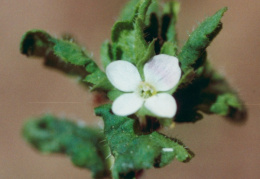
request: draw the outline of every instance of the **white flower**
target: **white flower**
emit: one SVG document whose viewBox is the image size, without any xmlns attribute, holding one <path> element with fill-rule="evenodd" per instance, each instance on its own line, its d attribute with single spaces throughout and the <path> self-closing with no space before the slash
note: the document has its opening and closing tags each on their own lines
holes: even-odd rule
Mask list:
<svg viewBox="0 0 260 179">
<path fill-rule="evenodd" d="M 134 113 L 138 111 L 143 106 L 154 115 L 159 117 L 172 118 L 176 114 L 177 108 L 176 101 L 171 95 L 165 92 L 176 86 L 180 79 L 181 75 L 181 70 L 178 63 L 179 63 L 177 58 L 169 55 L 160 54 L 155 56 L 149 61 L 144 65 L 143 74 L 144 72 L 144 81 L 142 81 L 141 77 L 136 67 L 132 63 L 125 61 L 121 60 L 115 61 L 109 64 L 106 69 L 106 73 L 109 80 L 115 88 L 125 93 L 119 96 L 113 103 L 112 107 L 112 111 L 117 115 L 122 116 L 126 116 Z"/>
</svg>

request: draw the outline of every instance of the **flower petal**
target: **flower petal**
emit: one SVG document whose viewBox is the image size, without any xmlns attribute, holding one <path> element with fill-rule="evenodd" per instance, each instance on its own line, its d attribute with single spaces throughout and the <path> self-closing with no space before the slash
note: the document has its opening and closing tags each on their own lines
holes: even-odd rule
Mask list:
<svg viewBox="0 0 260 179">
<path fill-rule="evenodd" d="M 144 105 L 150 112 L 159 117 L 161 117 L 172 118 L 176 113 L 177 109 L 177 105 L 175 99 L 170 95 L 166 93 L 160 93 L 158 94 L 153 96 L 149 98 L 145 101 Z"/>
<path fill-rule="evenodd" d="M 109 64 L 106 69 L 106 74 L 109 80 L 115 88 L 125 92 L 130 92 L 135 91 L 138 85 L 141 81 L 141 78 L 139 73 L 137 69 L 134 65 L 129 62 L 121 60 L 117 60 L 119 61 L 115 61 Z"/>
<path fill-rule="evenodd" d="M 181 70 L 180 68 L 178 59 L 175 57 L 163 54 L 161 54 L 153 57 L 150 61 L 146 63 L 144 67 L 144 71 L 145 81 L 151 84 L 155 87 L 157 91 L 166 91 L 171 89 L 179 82 L 181 75 Z"/>
<path fill-rule="evenodd" d="M 144 99 L 140 98 L 136 93 L 125 93 L 127 94 L 123 94 L 120 96 L 113 102 L 112 107 L 112 111 L 117 115 L 122 116 L 126 116 L 134 113 L 138 111 L 141 107 L 143 105 Z"/>
</svg>

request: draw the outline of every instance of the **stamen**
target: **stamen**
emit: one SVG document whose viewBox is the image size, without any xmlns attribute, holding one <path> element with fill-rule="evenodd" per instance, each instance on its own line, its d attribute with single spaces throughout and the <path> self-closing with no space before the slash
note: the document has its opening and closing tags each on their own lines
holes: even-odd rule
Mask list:
<svg viewBox="0 0 260 179">
<path fill-rule="evenodd" d="M 137 91 L 140 96 L 145 99 L 146 99 L 156 94 L 157 94 L 157 92 L 155 88 L 151 85 L 150 84 L 145 82 L 141 82 L 139 86 L 138 85 L 138 89 Z"/>
</svg>

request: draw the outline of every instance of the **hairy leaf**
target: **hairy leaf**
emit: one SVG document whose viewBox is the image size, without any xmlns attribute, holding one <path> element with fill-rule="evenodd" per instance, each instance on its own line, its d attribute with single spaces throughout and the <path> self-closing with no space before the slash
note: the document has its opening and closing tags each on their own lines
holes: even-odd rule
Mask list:
<svg viewBox="0 0 260 179">
<path fill-rule="evenodd" d="M 155 55 L 155 51 L 154 48 L 155 48 L 155 44 L 156 40 L 153 40 L 148 46 L 147 48 L 146 46 L 146 50 L 142 53 L 142 56 L 138 57 L 141 58 L 137 61 L 137 65 L 136 65 L 139 70 L 140 73 L 143 77 L 144 79 L 143 72 L 143 68 L 144 64 L 148 61 Z M 139 54 L 141 55 L 141 53 Z"/>
<path fill-rule="evenodd" d="M 144 25 L 142 20 L 140 19 L 142 18 L 137 18 L 135 24 L 135 35 L 134 48 L 135 58 L 134 60 L 135 64 L 138 63 L 138 62 L 142 57 L 146 51 L 146 50 L 148 46 L 148 45 L 144 38 L 144 32 L 143 34 Z"/>
<path fill-rule="evenodd" d="M 176 100 L 179 108 L 175 117 L 175 121 L 180 122 L 195 122 L 203 117 L 202 116 L 199 111 L 206 112 L 204 113 L 210 114 L 214 113 L 220 115 L 228 117 L 232 121 L 238 123 L 244 123 L 246 119 L 246 110 L 242 102 L 239 98 L 236 92 L 232 89 L 224 78 L 220 75 L 207 63 L 195 71 L 186 72 L 181 81 L 182 85 L 180 85 L 178 90 L 173 94 Z M 198 75 L 198 71 L 202 71 L 200 75 Z M 193 77 L 197 75 L 197 78 Z M 188 103 L 185 101 L 189 101 Z"/>
<path fill-rule="evenodd" d="M 116 89 L 113 90 L 109 91 L 107 94 L 108 98 L 112 101 L 113 101 L 118 97 L 123 94 L 125 93 Z"/>
<path fill-rule="evenodd" d="M 91 77 L 87 77 L 84 81 L 88 82 L 90 87 L 93 89 L 101 89 L 105 90 L 109 89 L 111 86 L 103 84 L 110 84 L 104 73 L 98 67 L 95 62 L 91 59 L 86 50 L 72 41 L 60 39 L 57 39 L 51 36 L 47 33 L 41 30 L 31 30 L 26 33 L 22 38 L 20 49 L 21 53 L 22 53 L 28 56 L 32 56 L 43 57 L 45 60 L 45 65 L 58 69 L 66 73 L 78 76 L 83 80 L 87 75 L 91 74 Z"/>
<path fill-rule="evenodd" d="M 29 56 L 39 56 L 41 57 L 46 55 L 47 52 L 48 54 L 48 50 L 54 46 L 54 43 L 52 42 L 53 38 L 47 33 L 41 30 L 33 30 L 26 32 L 22 37 L 20 45 L 20 49 L 21 53 L 26 55 Z"/>
<path fill-rule="evenodd" d="M 140 4 L 137 16 L 142 22 L 145 22 L 146 16 L 148 9 L 152 2 L 152 0 L 140 0 Z"/>
<path fill-rule="evenodd" d="M 125 6 L 125 7 L 121 12 L 119 19 L 121 21 L 129 21 L 133 22 L 138 15 L 139 13 L 139 11 L 141 11 L 142 15 L 141 16 L 146 20 L 144 20 L 146 25 L 148 25 L 149 21 L 149 17 L 154 13 L 158 13 L 159 7 L 159 2 L 158 4 L 157 0 L 130 0 Z M 147 6 L 148 2 L 150 4 Z M 143 10 L 140 10 L 141 8 Z"/>
<path fill-rule="evenodd" d="M 115 179 L 119 177 L 120 174 L 126 174 L 131 172 L 135 172 L 144 169 L 148 169 L 154 166 L 157 167 L 162 167 L 168 164 L 175 158 L 180 161 L 184 162 L 190 160 L 193 156 L 193 154 L 183 146 L 183 144 L 176 140 L 165 136 L 157 132 L 153 132 L 149 134 L 142 134 L 140 130 L 135 125 L 136 120 L 126 117 L 117 116 L 111 113 L 111 105 L 105 105 L 95 109 L 96 115 L 103 117 L 105 125 L 104 132 L 109 146 L 113 156 L 115 157 L 115 161 L 112 170 L 113 176 Z"/>
<path fill-rule="evenodd" d="M 131 0 L 125 5 L 124 9 L 122 9 L 119 19 L 121 21 L 133 21 L 137 14 L 139 8 L 140 2 L 139 4 L 140 0 Z"/>
<path fill-rule="evenodd" d="M 136 13 L 136 17 L 131 21 L 128 20 L 116 22 L 112 29 L 112 34 L 111 34 L 113 54 L 113 59 L 118 60 L 125 60 L 130 62 L 136 65 L 141 61 L 145 61 L 144 56 L 153 56 L 150 54 L 154 54 L 154 48 L 152 51 L 148 50 L 149 46 L 149 43 L 147 43 L 144 32 L 146 27 L 145 22 L 147 18 L 148 18 L 148 22 L 149 22 L 150 18 L 147 17 L 151 15 L 147 16 L 147 12 L 150 6 L 153 1 L 151 0 L 142 0 L 138 2 Z M 146 55 L 147 51 L 152 52 L 148 55 Z"/>
<path fill-rule="evenodd" d="M 178 16 L 180 9 L 180 3 L 176 1 L 170 1 L 164 5 L 163 19 L 162 30 L 162 35 L 163 39 L 169 42 L 171 42 L 175 44 L 177 44 L 177 37 L 176 24 Z"/>
<path fill-rule="evenodd" d="M 105 69 L 107 65 L 113 61 L 113 56 L 111 43 L 110 45 L 109 41 L 105 41 L 102 45 L 101 47 L 100 54 L 102 64 Z"/>
<path fill-rule="evenodd" d="M 164 54 L 166 54 L 172 56 L 176 56 L 177 50 L 178 49 L 177 45 L 171 42 L 164 42 L 163 46 L 161 48 L 161 52 L 159 53 Z"/>
<path fill-rule="evenodd" d="M 162 18 L 162 23 L 161 36 L 164 42 L 161 51 L 162 54 L 167 54 L 172 56 L 176 56 L 177 55 L 178 45 L 177 39 L 176 24 L 178 15 L 180 8 L 180 3 L 175 1 L 170 1 L 164 5 L 164 10 Z"/>
<path fill-rule="evenodd" d="M 84 49 L 73 42 L 63 40 L 55 39 L 53 41 L 55 45 L 54 46 L 52 50 L 53 50 L 54 54 L 60 58 L 67 63 L 70 63 L 77 66 L 85 66 L 91 63 L 94 63 L 91 59 L 87 53 Z"/>
<path fill-rule="evenodd" d="M 115 60 L 125 60 L 131 62 L 133 62 L 135 58 L 134 49 L 135 34 L 134 33 L 134 27 L 132 22 L 125 21 L 123 22 L 115 22 L 117 23 L 113 26 L 112 31 L 111 37 L 113 44 L 113 55 Z"/>
<path fill-rule="evenodd" d="M 197 61 L 204 52 L 207 47 L 208 47 L 210 43 L 219 32 L 220 31 L 222 27 L 222 23 L 220 22 L 221 18 L 223 15 L 227 10 L 227 8 L 222 8 L 224 9 L 219 10 L 216 14 L 208 18 L 197 27 L 191 34 L 188 40 L 183 47 L 181 52 L 178 57 L 181 63 L 181 67 L 184 72 L 185 72 L 191 69 L 195 65 Z"/>
<path fill-rule="evenodd" d="M 230 93 L 226 93 L 218 96 L 216 102 L 211 106 L 210 110 L 214 113 L 225 116 L 226 114 L 227 116 L 230 112 L 230 108 L 235 108 L 239 110 L 243 109 L 242 108 L 242 106 L 240 102 L 235 95 Z"/>
<path fill-rule="evenodd" d="M 240 99 L 238 95 L 230 86 L 223 76 L 217 73 L 211 66 L 207 64 L 205 67 L 205 70 L 203 74 L 203 78 L 209 80 L 209 83 L 207 87 L 203 89 L 202 93 L 203 103 L 199 107 L 202 111 L 210 113 L 214 113 L 220 115 L 225 116 L 232 121 L 238 123 L 243 123 L 245 122 L 247 117 L 247 113 L 245 107 L 243 103 Z M 205 108 L 205 103 L 209 105 L 209 108 Z"/>
<path fill-rule="evenodd" d="M 23 130 L 23 135 L 26 141 L 41 152 L 46 153 L 61 153 L 70 156 L 72 162 L 75 165 L 82 168 L 86 168 L 91 170 L 93 174 L 93 177 L 98 178 L 105 176 L 109 176 L 108 166 L 108 162 L 105 158 L 109 151 L 107 147 L 101 142 L 104 140 L 104 136 L 102 134 L 99 129 L 87 127 L 80 124 L 76 124 L 63 118 L 59 119 L 50 115 L 46 115 L 39 118 L 31 119 L 24 125 Z"/>
</svg>

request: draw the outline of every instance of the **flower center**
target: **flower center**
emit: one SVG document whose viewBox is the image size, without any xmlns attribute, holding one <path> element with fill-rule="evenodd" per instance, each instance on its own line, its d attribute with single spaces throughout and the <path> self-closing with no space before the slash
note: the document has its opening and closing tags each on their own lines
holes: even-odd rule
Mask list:
<svg viewBox="0 0 260 179">
<path fill-rule="evenodd" d="M 141 82 L 138 87 L 137 91 L 138 93 L 142 98 L 146 99 L 156 94 L 157 94 L 157 92 L 155 88 L 151 85 L 150 84 L 145 82 Z"/>
</svg>

